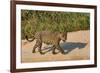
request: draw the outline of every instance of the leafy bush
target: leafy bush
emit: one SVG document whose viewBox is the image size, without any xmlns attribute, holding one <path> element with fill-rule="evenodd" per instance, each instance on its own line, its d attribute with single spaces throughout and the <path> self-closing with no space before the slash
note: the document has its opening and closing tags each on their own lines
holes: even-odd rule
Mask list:
<svg viewBox="0 0 100 73">
<path fill-rule="evenodd" d="M 46 30 L 54 32 L 56 31 L 63 32 L 69 32 L 81 30 L 86 30 L 90 29 L 90 20 L 89 22 L 90 18 L 90 14 L 88 13 L 84 13 L 68 12 L 58 12 L 54 11 L 56 12 L 52 11 L 41 11 L 25 10 L 21 10 L 21 35 L 23 40 L 25 37 L 25 35 L 29 35 L 31 38 L 35 33 L 36 32 Z"/>
</svg>

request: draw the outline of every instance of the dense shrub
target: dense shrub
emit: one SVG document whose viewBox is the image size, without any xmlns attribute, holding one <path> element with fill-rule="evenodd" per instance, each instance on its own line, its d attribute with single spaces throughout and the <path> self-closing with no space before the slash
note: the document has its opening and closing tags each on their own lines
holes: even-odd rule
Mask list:
<svg viewBox="0 0 100 73">
<path fill-rule="evenodd" d="M 46 30 L 54 32 L 56 31 L 63 32 L 67 32 L 65 31 L 69 32 L 81 30 L 86 30 L 90 28 L 90 14 L 88 13 L 84 13 L 68 12 L 58 12 L 54 11 L 56 12 L 52 11 L 41 11 L 25 10 L 21 10 L 21 33 L 22 39 L 24 39 L 26 34 L 30 36 L 30 37 L 34 35 L 35 32 Z"/>
</svg>

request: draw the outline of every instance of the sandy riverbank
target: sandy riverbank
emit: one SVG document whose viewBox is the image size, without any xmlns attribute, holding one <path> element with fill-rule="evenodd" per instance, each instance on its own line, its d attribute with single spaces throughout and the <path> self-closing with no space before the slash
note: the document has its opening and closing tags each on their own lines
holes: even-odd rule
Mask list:
<svg viewBox="0 0 100 73">
<path fill-rule="evenodd" d="M 70 60 L 84 60 L 89 59 L 90 55 L 90 31 L 88 30 L 84 30 L 86 31 L 82 31 L 70 32 L 68 33 L 68 37 L 67 42 L 63 44 L 65 48 L 64 47 L 64 51 L 68 51 L 67 52 L 66 54 L 62 54 L 59 52 L 58 54 L 54 55 L 53 56 L 52 51 L 49 51 L 47 52 L 43 55 L 41 55 L 38 51 L 38 50 L 37 48 L 36 53 L 32 53 L 32 49 L 35 43 L 35 41 L 31 42 L 27 42 L 26 40 L 22 40 L 22 43 L 21 56 L 22 63 L 31 62 L 35 62 L 50 61 L 60 61 L 67 60 L 65 61 Z M 42 47 L 46 46 L 45 45 L 44 43 Z"/>
</svg>

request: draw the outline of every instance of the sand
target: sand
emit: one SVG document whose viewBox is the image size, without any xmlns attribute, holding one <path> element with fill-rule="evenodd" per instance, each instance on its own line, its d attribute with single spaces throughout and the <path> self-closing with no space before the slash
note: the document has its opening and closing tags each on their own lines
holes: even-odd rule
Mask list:
<svg viewBox="0 0 100 73">
<path fill-rule="evenodd" d="M 54 61 L 62 61 L 77 60 L 85 60 L 90 59 L 90 31 L 88 30 L 81 30 L 83 31 L 69 32 L 68 31 L 68 35 L 67 38 L 66 43 L 60 43 L 62 44 L 61 46 L 64 50 L 66 52 L 65 54 L 61 54 L 58 50 L 56 50 L 58 53 L 54 55 L 53 53 L 52 55 L 52 50 L 50 50 L 51 48 L 43 50 L 46 52 L 44 55 L 42 55 L 38 52 L 38 48 L 36 49 L 36 53 L 32 53 L 33 46 L 34 46 L 36 41 L 34 40 L 33 42 L 29 42 L 26 40 L 22 40 L 22 44 L 21 55 L 21 62 L 24 63 L 39 62 Z M 44 47 L 48 47 L 49 46 L 43 43 L 42 50 Z"/>
</svg>

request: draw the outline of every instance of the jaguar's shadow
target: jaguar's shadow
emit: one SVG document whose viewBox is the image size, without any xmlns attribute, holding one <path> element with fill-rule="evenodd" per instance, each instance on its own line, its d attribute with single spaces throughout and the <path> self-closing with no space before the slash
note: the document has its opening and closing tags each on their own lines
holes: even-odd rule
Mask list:
<svg viewBox="0 0 100 73">
<path fill-rule="evenodd" d="M 75 42 L 68 42 L 60 44 L 61 48 L 64 50 L 64 54 L 67 54 L 73 50 L 77 48 L 80 49 L 84 48 L 87 44 L 88 43 Z"/>
<path fill-rule="evenodd" d="M 63 55 L 64 54 L 67 54 L 73 50 L 77 48 L 81 49 L 84 48 L 87 44 L 88 43 L 75 42 L 68 42 L 64 43 L 61 43 L 60 46 L 64 51 Z M 43 49 L 44 53 L 46 53 L 52 51 L 52 47 L 47 47 L 49 48 L 45 48 Z M 58 53 L 61 51 L 57 52 Z"/>
</svg>

